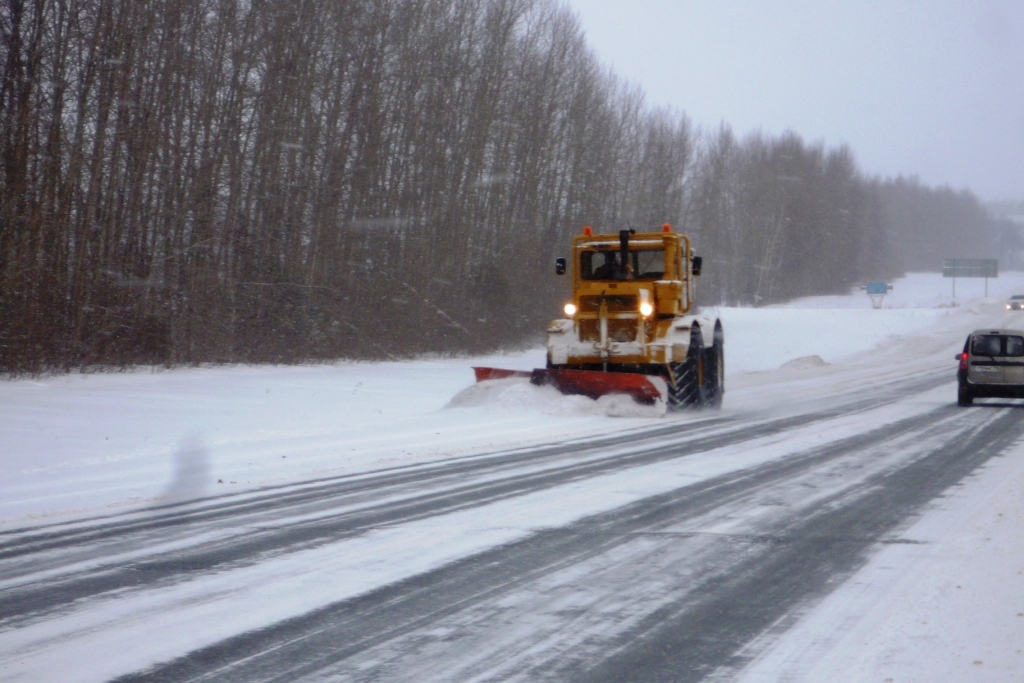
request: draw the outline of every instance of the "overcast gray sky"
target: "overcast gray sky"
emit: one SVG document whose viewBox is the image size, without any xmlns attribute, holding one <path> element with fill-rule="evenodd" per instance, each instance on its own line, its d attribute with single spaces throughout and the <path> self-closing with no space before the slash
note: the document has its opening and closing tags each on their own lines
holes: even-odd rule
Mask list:
<svg viewBox="0 0 1024 683">
<path fill-rule="evenodd" d="M 758 129 L 775 134 L 791 129 L 811 141 L 822 140 L 831 145 L 848 143 L 865 172 L 887 175 L 918 175 L 925 184 L 970 188 L 983 199 L 1024 199 L 1024 0 L 788 0 L 781 2 L 730 0 L 567 0 L 580 16 L 591 47 L 617 74 L 642 85 L 651 105 L 666 104 L 684 110 L 697 124 L 715 127 L 724 120 L 740 135 Z"/>
</svg>

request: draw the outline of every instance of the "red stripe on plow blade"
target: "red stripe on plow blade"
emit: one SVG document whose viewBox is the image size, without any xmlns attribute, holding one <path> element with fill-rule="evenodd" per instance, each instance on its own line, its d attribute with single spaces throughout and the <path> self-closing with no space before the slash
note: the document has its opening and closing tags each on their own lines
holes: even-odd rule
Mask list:
<svg viewBox="0 0 1024 683">
<path fill-rule="evenodd" d="M 481 367 L 473 367 L 477 382 L 499 379 L 504 379 L 514 377 L 531 378 L 531 371 L 519 371 L 495 368 Z"/>
</svg>

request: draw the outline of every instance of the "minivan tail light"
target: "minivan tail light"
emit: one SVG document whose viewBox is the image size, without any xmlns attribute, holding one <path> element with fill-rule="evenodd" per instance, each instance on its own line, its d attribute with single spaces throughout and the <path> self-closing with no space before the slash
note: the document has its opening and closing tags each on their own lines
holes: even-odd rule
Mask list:
<svg viewBox="0 0 1024 683">
<path fill-rule="evenodd" d="M 959 367 L 960 370 L 968 370 L 968 352 L 962 352 Z"/>
</svg>

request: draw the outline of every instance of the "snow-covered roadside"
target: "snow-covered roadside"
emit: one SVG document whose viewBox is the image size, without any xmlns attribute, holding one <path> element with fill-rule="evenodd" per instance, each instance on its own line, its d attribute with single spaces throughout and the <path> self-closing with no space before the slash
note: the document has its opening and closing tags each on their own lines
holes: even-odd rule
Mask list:
<svg viewBox="0 0 1024 683">
<path fill-rule="evenodd" d="M 9 527 L 126 510 L 171 498 L 184 499 L 410 464 L 474 452 L 505 449 L 533 442 L 626 429 L 650 423 L 650 418 L 607 419 L 606 408 L 580 396 L 567 400 L 551 388 L 538 389 L 527 384 L 503 392 L 500 402 L 473 408 L 444 410 L 451 398 L 473 383 L 472 363 L 533 367 L 539 352 L 488 359 L 432 360 L 407 363 L 350 363 L 293 367 L 228 367 L 67 376 L 0 383 L 0 525 Z"/>
<path fill-rule="evenodd" d="M 545 528 L 563 527 L 581 519 L 724 474 L 776 461 L 933 410 L 942 400 L 942 392 L 934 389 L 919 400 L 848 415 L 831 421 L 826 431 L 816 424 L 672 460 L 630 468 L 420 520 L 375 529 L 355 537 L 270 558 L 251 565 L 223 568 L 135 595 L 113 593 L 80 604 L 4 634 L 0 655 L 12 680 L 61 680 L 93 683 L 142 669 L 243 632 L 256 630 L 434 569 L 483 550 L 516 541 Z M 851 484 L 841 477 L 833 477 L 811 495 L 801 490 L 800 504 L 808 506 Z M 734 524 L 767 514 L 760 507 L 746 514 L 735 514 L 723 523 Z M 118 657 L 94 658 L 93 652 L 118 652 Z M 889 458 L 881 457 L 870 467 L 885 468 Z"/>
<path fill-rule="evenodd" d="M 411 464 L 448 457 L 644 427 L 667 419 L 683 422 L 696 418 L 687 412 L 659 418 L 660 411 L 637 407 L 620 397 L 596 402 L 514 382 L 498 390 L 473 387 L 472 364 L 527 369 L 544 364 L 543 350 L 485 358 L 424 360 L 404 363 L 346 363 L 293 367 L 225 367 L 67 376 L 0 382 L 0 529 L 127 510 L 161 501 L 237 492 L 265 486 Z M 719 310 L 726 326 L 727 411 L 763 411 L 835 394 L 883 367 L 900 368 L 913 361 L 924 367 L 944 367 L 964 331 L 1002 315 L 997 298 L 1024 289 L 1024 274 L 1010 272 L 990 284 L 991 299 L 948 308 L 948 282 L 937 275 L 916 274 L 898 282 L 883 311 L 870 310 L 866 295 L 808 298 L 782 307 Z"/>
<path fill-rule="evenodd" d="M 961 486 L 933 503 L 929 512 L 900 536 L 908 542 L 884 546 L 871 561 L 776 641 L 772 633 L 749 647 L 750 652 L 768 648 L 745 669 L 739 683 L 800 682 L 851 682 L 934 683 L 967 681 L 1016 682 L 1024 677 L 1024 443 L 988 463 Z"/>
</svg>

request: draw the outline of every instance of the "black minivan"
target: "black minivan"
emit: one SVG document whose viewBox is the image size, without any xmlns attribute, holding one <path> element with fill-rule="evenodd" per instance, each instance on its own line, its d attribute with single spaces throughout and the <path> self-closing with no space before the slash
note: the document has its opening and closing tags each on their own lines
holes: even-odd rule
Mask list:
<svg viewBox="0 0 1024 683">
<path fill-rule="evenodd" d="M 963 351 L 955 356 L 959 360 L 958 379 L 958 405 L 970 406 L 975 398 L 997 397 L 1004 398 L 1024 398 L 1024 331 L 1010 329 L 982 330 L 972 332 L 965 343 Z"/>
</svg>

